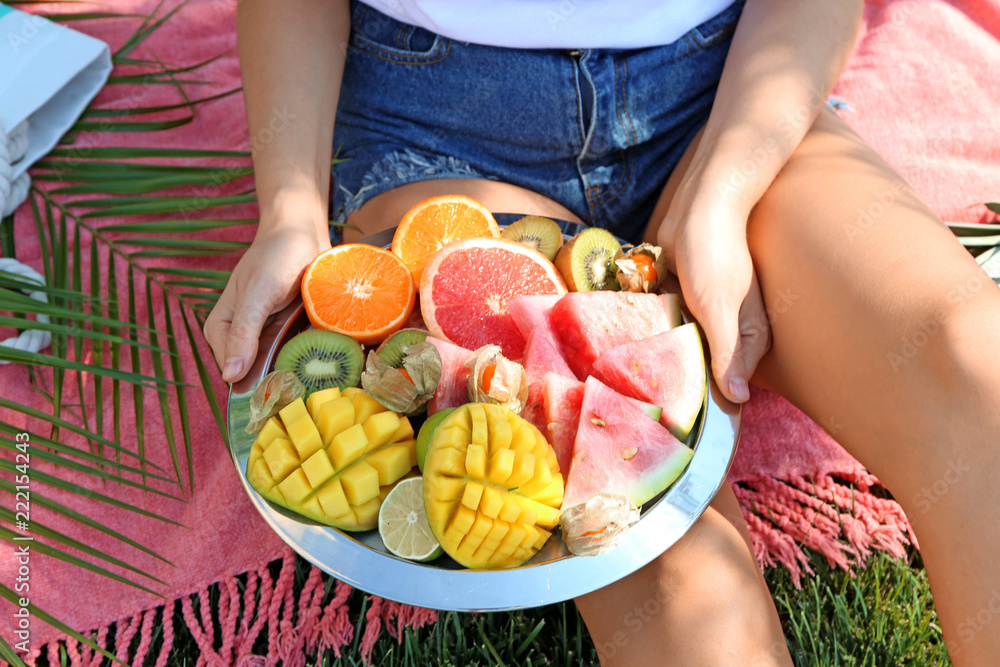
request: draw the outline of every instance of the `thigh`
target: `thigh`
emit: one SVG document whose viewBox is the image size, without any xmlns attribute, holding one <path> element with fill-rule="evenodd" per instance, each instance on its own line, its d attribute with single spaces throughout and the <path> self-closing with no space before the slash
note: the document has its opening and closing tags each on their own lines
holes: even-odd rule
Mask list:
<svg viewBox="0 0 1000 667">
<path fill-rule="evenodd" d="M 427 198 L 440 195 L 461 194 L 471 197 L 481 203 L 494 213 L 510 213 L 538 215 L 579 222 L 579 218 L 562 205 L 545 196 L 515 185 L 491 180 L 469 178 L 465 179 L 440 179 L 421 181 L 399 186 L 373 197 L 348 216 L 344 236 L 344 242 L 353 242 L 379 231 L 395 226 L 412 206 Z"/>
<path fill-rule="evenodd" d="M 973 375 L 956 370 L 994 352 L 1000 344 L 1000 293 L 963 247 L 901 178 L 833 113 L 825 110 L 750 216 L 748 240 L 772 327 L 773 345 L 758 367 L 753 381 L 782 394 L 823 426 L 896 493 L 908 498 L 912 480 L 926 479 L 915 467 L 941 464 L 935 453 L 919 449 L 919 443 L 950 441 L 948 413 L 971 392 L 996 400 L 997 382 L 974 388 L 968 384 Z M 669 181 L 652 220 L 661 221 L 694 150 L 693 144 Z"/>
</svg>

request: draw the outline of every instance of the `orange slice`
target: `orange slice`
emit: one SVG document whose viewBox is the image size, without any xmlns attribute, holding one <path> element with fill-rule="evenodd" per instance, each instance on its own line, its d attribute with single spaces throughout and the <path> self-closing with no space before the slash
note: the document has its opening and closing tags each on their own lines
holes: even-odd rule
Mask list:
<svg viewBox="0 0 1000 667">
<path fill-rule="evenodd" d="M 412 273 L 415 283 L 419 285 L 424 266 L 429 256 L 450 242 L 467 238 L 486 237 L 499 238 L 500 230 L 490 211 L 474 199 L 461 195 L 445 195 L 426 199 L 413 207 L 404 215 L 395 232 L 391 247 L 393 253 L 403 261 Z"/>
<path fill-rule="evenodd" d="M 398 257 L 384 249 L 364 244 L 347 244 L 334 247 L 320 254 L 306 269 L 301 285 L 303 301 L 309 318 L 315 327 L 345 333 L 364 345 L 376 342 L 402 327 L 414 308 L 416 297 L 415 285 L 409 269 Z"/>
</svg>

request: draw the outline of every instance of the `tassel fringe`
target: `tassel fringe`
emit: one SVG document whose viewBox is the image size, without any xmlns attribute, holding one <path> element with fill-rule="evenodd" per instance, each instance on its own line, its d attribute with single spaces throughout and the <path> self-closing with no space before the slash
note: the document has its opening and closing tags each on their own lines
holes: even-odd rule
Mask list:
<svg viewBox="0 0 1000 667">
<path fill-rule="evenodd" d="M 794 585 L 798 588 L 804 575 L 813 573 L 804 547 L 823 555 L 831 566 L 849 571 L 854 567 L 863 565 L 874 549 L 880 549 L 897 558 L 905 558 L 907 545 L 917 546 L 916 538 L 902 509 L 895 501 L 878 497 L 871 492 L 877 481 L 871 474 L 841 480 L 830 475 L 812 479 L 797 475 L 783 481 L 767 475 L 757 475 L 732 485 L 749 529 L 756 558 L 762 567 L 783 566 L 789 570 Z"/>
<path fill-rule="evenodd" d="M 152 608 L 84 634 L 123 663 L 141 667 L 155 647 L 157 667 L 165 667 L 173 649 L 175 612 L 179 602 L 181 618 L 199 650 L 196 667 L 304 667 L 328 650 L 339 658 L 355 636 L 355 627 L 350 618 L 349 598 L 354 588 L 336 580 L 327 601 L 326 579 L 318 568 L 311 566 L 300 589 L 296 584 L 296 558 L 292 549 L 286 548 L 281 557 L 277 577 L 272 576 L 272 565 L 264 561 L 256 570 L 244 573 L 245 584 L 241 595 L 239 577 L 233 576 L 161 607 Z M 402 640 L 404 626 L 415 630 L 437 620 L 437 612 L 388 601 L 372 596 L 364 621 L 364 632 L 360 647 L 362 660 L 367 664 L 383 627 L 397 642 Z M 62 664 L 64 656 L 70 667 L 99 667 L 106 658 L 99 652 L 72 637 L 31 650 L 23 659 L 34 667 L 44 651 L 49 666 Z M 254 654 L 254 646 L 259 644 L 266 625 L 266 653 Z"/>
<path fill-rule="evenodd" d="M 208 586 L 179 600 L 180 614 L 200 653 L 195 667 L 303 667 L 329 650 L 339 659 L 358 631 L 350 618 L 349 598 L 354 588 L 337 580 L 328 592 L 323 572 L 312 566 L 300 587 L 296 586 L 296 556 L 290 548 L 284 549 L 276 577 L 272 575 L 273 565 L 263 561 L 256 570 L 246 572 L 242 595 L 238 576 L 229 577 L 213 585 L 214 595 Z M 823 555 L 831 566 L 849 570 L 862 565 L 876 548 L 902 559 L 909 545 L 917 546 L 916 538 L 899 504 L 872 492 L 878 481 L 871 475 L 809 478 L 798 475 L 784 480 L 761 474 L 733 484 L 750 532 L 755 554 L 761 567 L 783 566 L 789 570 L 794 585 L 800 588 L 802 577 L 813 573 L 805 548 Z M 178 600 L 117 621 L 86 635 L 123 662 L 141 667 L 154 647 L 154 634 L 163 635 L 156 650 L 156 667 L 166 667 L 174 643 L 174 616 Z M 406 627 L 416 630 L 437 621 L 437 612 L 370 596 L 358 647 L 362 661 L 368 665 L 382 630 L 401 644 Z M 100 667 L 105 656 L 73 638 L 39 647 L 23 658 L 33 667 L 44 651 L 49 665 L 60 665 L 64 658 L 71 667 Z M 266 652 L 259 655 L 253 648 L 265 640 Z"/>
</svg>

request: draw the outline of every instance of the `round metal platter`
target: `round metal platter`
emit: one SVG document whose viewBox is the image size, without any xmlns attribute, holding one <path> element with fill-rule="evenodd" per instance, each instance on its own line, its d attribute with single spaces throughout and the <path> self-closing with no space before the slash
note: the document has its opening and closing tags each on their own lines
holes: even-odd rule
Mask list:
<svg viewBox="0 0 1000 667">
<path fill-rule="evenodd" d="M 637 570 L 675 543 L 704 511 L 725 479 L 738 442 L 742 410 L 725 400 L 709 376 L 709 395 L 687 444 L 694 446 L 694 457 L 680 478 L 663 494 L 643 506 L 641 519 L 622 536 L 616 548 L 594 557 L 578 557 L 567 552 L 558 529 L 532 560 L 520 567 L 507 570 L 468 570 L 444 556 L 431 563 L 417 563 L 398 558 L 385 551 L 377 530 L 351 534 L 319 524 L 262 499 L 246 480 L 246 463 L 255 436 L 245 433 L 250 395 L 259 381 L 272 369 L 273 360 L 283 342 L 310 325 L 299 300 L 271 319 L 262 334 L 257 358 L 245 378 L 231 386 L 228 404 L 229 449 L 239 477 L 252 503 L 275 532 L 299 554 L 329 574 L 360 589 L 394 601 L 443 610 L 470 611 L 508 610 L 551 604 L 595 591 Z M 386 247 L 391 243 L 393 229 L 366 238 L 365 242 Z M 583 227 L 572 222 L 560 222 L 566 236 L 573 236 Z M 504 226 L 521 216 L 497 214 L 497 221 Z"/>
</svg>

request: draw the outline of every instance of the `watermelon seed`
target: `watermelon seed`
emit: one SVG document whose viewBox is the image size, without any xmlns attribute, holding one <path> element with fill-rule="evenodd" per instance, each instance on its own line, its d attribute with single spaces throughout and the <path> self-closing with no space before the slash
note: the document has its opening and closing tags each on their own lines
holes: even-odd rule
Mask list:
<svg viewBox="0 0 1000 667">
<path fill-rule="evenodd" d="M 601 419 L 597 417 L 593 417 L 592 419 L 591 417 L 591 422 L 595 425 L 601 428 L 603 428 L 606 426 L 605 422 Z"/>
<path fill-rule="evenodd" d="M 622 458 L 627 461 L 632 459 L 636 455 L 637 451 L 637 447 L 629 447 L 622 450 Z"/>
</svg>

